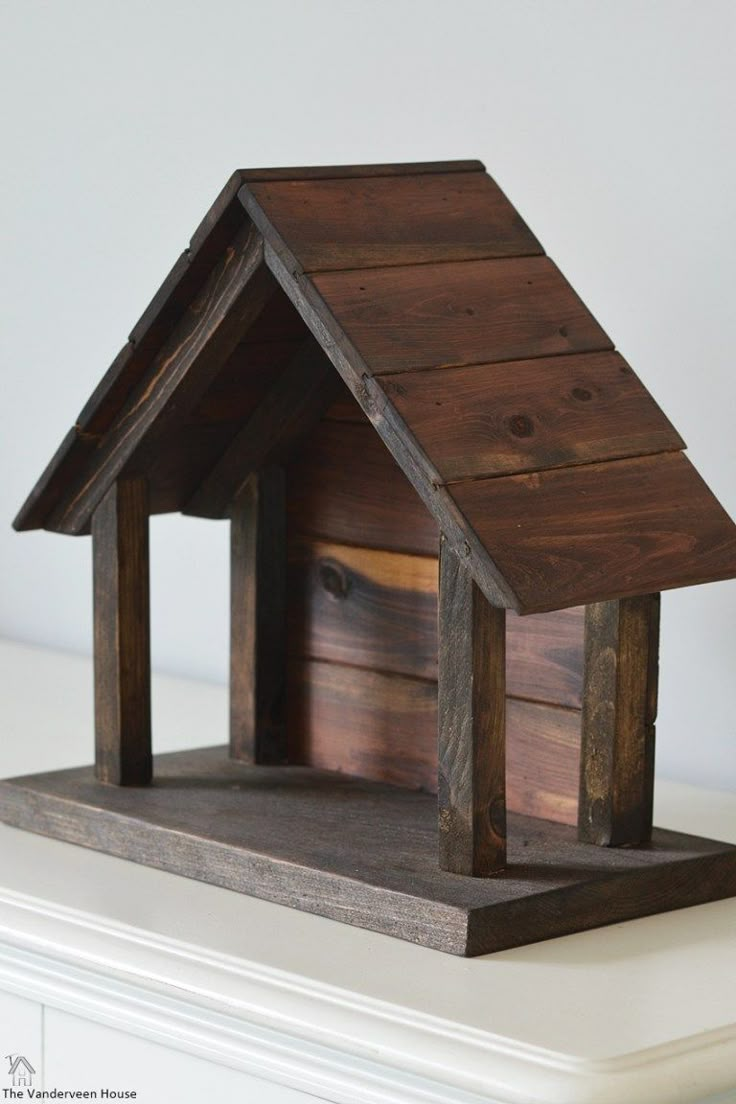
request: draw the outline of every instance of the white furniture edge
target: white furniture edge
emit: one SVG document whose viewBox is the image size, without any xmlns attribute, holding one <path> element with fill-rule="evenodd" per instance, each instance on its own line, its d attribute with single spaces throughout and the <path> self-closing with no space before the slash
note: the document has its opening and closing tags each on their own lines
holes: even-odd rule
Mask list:
<svg viewBox="0 0 736 1104">
<path fill-rule="evenodd" d="M 5 889 L 0 892 L 0 988 L 249 1073 L 347 1104 L 503 1104 L 580 1104 L 594 1100 L 599 1104 L 644 1104 L 682 1100 L 682 1084 L 698 1084 L 702 1097 L 727 1092 L 736 1063 L 736 1025 L 608 1060 L 581 1060 L 505 1040 L 485 1032 L 240 959 L 213 952 Z"/>
</svg>

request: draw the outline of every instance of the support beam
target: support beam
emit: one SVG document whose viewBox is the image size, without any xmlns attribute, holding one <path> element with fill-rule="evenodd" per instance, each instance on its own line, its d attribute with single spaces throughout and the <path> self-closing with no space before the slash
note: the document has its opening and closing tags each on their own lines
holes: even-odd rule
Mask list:
<svg viewBox="0 0 736 1104">
<path fill-rule="evenodd" d="M 143 479 L 120 479 L 110 488 L 93 515 L 94 637 L 96 775 L 99 780 L 118 785 L 146 785 L 152 778 L 150 669 L 149 562 L 147 486 Z"/>
<path fill-rule="evenodd" d="M 251 472 L 276 464 L 283 464 L 313 429 L 325 411 L 337 397 L 342 386 L 341 378 L 316 340 L 310 336 L 303 344 L 252 415 L 208 474 L 186 506 L 184 513 L 205 517 L 220 518 L 226 516 L 230 505 L 242 490 Z"/>
<path fill-rule="evenodd" d="M 137 454 L 159 436 L 172 433 L 186 423 L 190 414 L 216 377 L 221 368 L 276 290 L 276 284 L 263 263 L 263 241 L 248 223 L 240 229 L 215 260 L 198 293 L 188 303 L 165 340 L 151 356 L 149 366 L 134 383 L 130 394 L 96 447 L 93 461 L 79 474 L 77 485 L 69 490 L 45 524 L 50 529 L 74 535 L 83 533 L 111 481 L 130 468 Z"/>
<path fill-rule="evenodd" d="M 660 595 L 654 594 L 588 605 L 586 613 L 580 790 L 578 824 L 580 840 L 604 846 L 634 845 L 647 842 L 651 837 L 654 766 L 655 728 L 657 705 Z"/>
<path fill-rule="evenodd" d="M 490 605 L 459 558 L 448 546 L 443 534 L 440 550 L 439 618 L 439 847 L 441 868 L 458 874 L 485 876 L 502 870 L 506 863 L 505 753 L 505 610 Z"/>
<path fill-rule="evenodd" d="M 286 532 L 285 473 L 283 467 L 271 466 L 251 475 L 233 507 L 231 515 L 231 606 L 230 751 L 232 757 L 249 763 L 278 764 L 287 761 L 285 712 L 286 664 Z"/>
</svg>

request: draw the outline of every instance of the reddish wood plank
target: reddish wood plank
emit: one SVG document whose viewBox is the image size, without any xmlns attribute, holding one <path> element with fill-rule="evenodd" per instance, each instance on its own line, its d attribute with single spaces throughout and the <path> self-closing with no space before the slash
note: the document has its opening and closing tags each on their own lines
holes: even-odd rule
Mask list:
<svg viewBox="0 0 736 1104">
<path fill-rule="evenodd" d="M 450 486 L 451 495 L 517 595 L 520 611 L 535 612 L 733 577 L 736 572 L 736 527 L 682 452 L 671 453 L 456 484 Z"/>
<path fill-rule="evenodd" d="M 13 527 L 18 531 L 33 530 L 44 526 L 48 514 L 54 509 L 65 492 L 68 482 L 80 478 L 97 446 L 98 438 L 92 435 L 86 435 L 76 426 L 69 430 L 17 514 L 13 522 Z"/>
<path fill-rule="evenodd" d="M 486 173 L 477 172 L 361 178 L 273 181 L 250 184 L 250 192 L 305 271 L 369 267 L 467 259 L 542 254 L 541 246 L 496 184 Z"/>
<path fill-rule="evenodd" d="M 580 709 L 582 696 L 584 631 L 584 607 L 574 607 L 521 618 L 509 610 L 507 617 L 507 692 L 510 696 Z"/>
<path fill-rule="evenodd" d="M 418 368 L 501 361 L 613 348 L 610 340 L 553 263 L 547 257 L 526 257 L 320 273 L 312 275 L 314 286 L 370 370 L 375 374 L 405 371 Z"/>
<path fill-rule="evenodd" d="M 437 680 L 437 559 L 319 541 L 292 535 L 289 551 L 289 648 L 291 656 L 313 658 Z M 512 696 L 580 708 L 583 662 L 583 608 L 578 608 L 523 618 L 509 612 L 507 620 L 507 693 Z"/>
<path fill-rule="evenodd" d="M 580 746 L 580 711 L 507 697 L 507 805 L 509 810 L 572 826 L 577 823 Z"/>
<path fill-rule="evenodd" d="M 292 656 L 315 658 L 432 679 L 437 679 L 437 559 L 296 538 L 291 541 L 289 553 L 289 651 Z"/>
<path fill-rule="evenodd" d="M 484 170 L 484 164 L 477 160 L 458 160 L 454 161 L 444 161 L 327 166 L 278 167 L 237 170 L 241 180 L 247 182 L 262 180 L 299 180 L 367 178 L 386 176 L 393 177 L 408 175 L 456 172 L 461 173 Z"/>
<path fill-rule="evenodd" d="M 436 790 L 437 683 L 337 664 L 311 661 L 292 661 L 289 666 L 288 710 L 289 760 L 410 787 Z"/>
<path fill-rule="evenodd" d="M 420 554 L 435 554 L 439 539 L 437 526 L 371 426 L 325 421 L 318 426 L 314 434 L 288 467 L 289 522 L 293 532 L 305 533 L 341 542 Z"/>
<path fill-rule="evenodd" d="M 165 433 L 182 425 L 275 289 L 275 284 L 264 266 L 262 242 L 251 226 L 228 246 L 211 272 L 199 296 L 194 300 L 151 362 L 146 377 L 133 392 L 96 451 L 93 463 L 81 484 L 69 489 L 68 499 L 62 501 L 48 522 L 48 527 L 74 534 L 83 530 L 92 512 L 110 484 L 132 459 L 138 446 L 153 433 Z"/>
<path fill-rule="evenodd" d="M 291 760 L 380 781 L 437 792 L 437 686 L 432 682 L 325 662 L 293 660 L 289 666 L 288 721 Z M 507 699 L 507 808 L 567 824 L 575 824 L 577 814 L 580 711 L 511 699 Z"/>
<path fill-rule="evenodd" d="M 531 471 L 684 448 L 684 443 L 631 368 L 617 352 L 601 352 L 450 369 L 428 370 L 380 377 L 379 384 L 446 482 L 492 475 Z"/>
</svg>

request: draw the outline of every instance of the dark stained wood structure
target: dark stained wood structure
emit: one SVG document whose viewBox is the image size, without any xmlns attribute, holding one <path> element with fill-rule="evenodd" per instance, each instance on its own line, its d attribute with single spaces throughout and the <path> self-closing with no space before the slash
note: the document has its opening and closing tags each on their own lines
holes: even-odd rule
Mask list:
<svg viewBox="0 0 736 1104">
<path fill-rule="evenodd" d="M 736 893 L 736 848 L 651 830 L 660 591 L 736 576 L 736 528 L 687 459 L 681 437 L 482 165 L 471 162 L 236 171 L 136 325 L 16 518 L 15 527 L 93 536 L 95 577 L 96 781 L 81 771 L 0 783 L 0 816 L 12 823 L 467 955 Z M 231 737 L 229 751 L 151 758 L 147 517 L 173 511 L 231 522 Z M 439 868 L 427 815 L 437 792 Z"/>
</svg>

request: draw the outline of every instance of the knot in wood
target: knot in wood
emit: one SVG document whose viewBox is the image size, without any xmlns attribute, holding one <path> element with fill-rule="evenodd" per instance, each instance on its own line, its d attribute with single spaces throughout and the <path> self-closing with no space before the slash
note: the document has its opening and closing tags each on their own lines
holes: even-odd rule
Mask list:
<svg viewBox="0 0 736 1104">
<path fill-rule="evenodd" d="M 515 414 L 509 420 L 509 427 L 512 434 L 522 438 L 531 436 L 534 432 L 534 428 L 532 420 L 528 416 L 521 414 Z"/>
<path fill-rule="evenodd" d="M 350 588 L 350 580 L 341 566 L 329 561 L 323 561 L 319 567 L 319 578 L 324 589 L 334 598 L 339 600 L 347 598 Z"/>
</svg>

